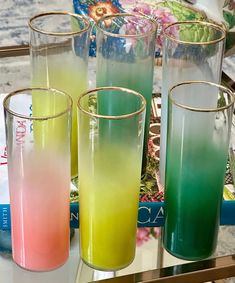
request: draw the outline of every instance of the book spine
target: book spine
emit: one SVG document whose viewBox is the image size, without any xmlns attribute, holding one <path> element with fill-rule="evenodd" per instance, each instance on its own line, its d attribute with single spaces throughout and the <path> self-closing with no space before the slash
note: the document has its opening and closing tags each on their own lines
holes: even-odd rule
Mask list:
<svg viewBox="0 0 235 283">
<path fill-rule="evenodd" d="M 3 230 L 9 230 L 11 226 L 10 217 L 10 205 L 8 204 L 1 204 L 0 207 L 0 229 Z"/>
<path fill-rule="evenodd" d="M 142 202 L 139 204 L 138 221 L 138 227 L 159 227 L 163 226 L 164 222 L 164 202 Z M 222 206 L 220 221 L 220 225 L 235 225 L 235 201 L 231 201 L 225 200 L 227 201 L 223 201 Z M 0 230 L 10 230 L 10 204 L 0 204 Z M 79 207 L 78 203 L 71 203 L 70 208 L 70 228 L 79 228 Z"/>
<path fill-rule="evenodd" d="M 164 203 L 160 202 L 141 202 L 139 206 L 138 217 L 138 227 L 150 227 L 163 226 L 164 222 L 164 211 L 163 207 Z M 79 223 L 78 204 L 76 203 L 71 203 L 70 210 L 71 214 L 70 215 L 70 227 L 75 228 L 79 228 Z"/>
</svg>

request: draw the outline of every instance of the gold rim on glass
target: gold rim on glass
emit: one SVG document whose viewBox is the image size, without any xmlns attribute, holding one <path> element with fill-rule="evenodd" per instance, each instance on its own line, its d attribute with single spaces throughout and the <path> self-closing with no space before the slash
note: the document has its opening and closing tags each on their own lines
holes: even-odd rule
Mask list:
<svg viewBox="0 0 235 283">
<path fill-rule="evenodd" d="M 179 22 L 175 22 L 168 25 L 163 29 L 163 35 L 169 39 L 178 43 L 185 44 L 201 45 L 205 45 L 214 44 L 224 40 L 226 36 L 226 32 L 224 28 L 221 26 L 217 24 L 204 21 L 177 21 Z M 192 24 L 190 25 L 198 24 L 206 26 L 211 27 L 221 32 L 221 37 L 217 39 L 208 41 L 196 42 L 190 41 L 186 41 L 178 39 L 173 36 L 172 36 L 167 33 L 167 30 L 173 26 L 188 25 Z"/>
<path fill-rule="evenodd" d="M 113 120 L 117 120 L 129 118 L 134 116 L 138 115 L 144 111 L 146 107 L 146 101 L 144 97 L 139 93 L 133 90 L 121 87 L 98 87 L 100 88 L 95 88 L 81 94 L 78 100 L 77 105 L 80 110 L 84 113 L 92 117 L 107 119 Z M 133 112 L 129 114 L 127 114 L 116 116 L 108 115 L 104 115 L 93 113 L 88 111 L 83 108 L 80 102 L 81 100 L 84 96 L 88 96 L 88 98 L 91 93 L 95 93 L 99 91 L 104 91 L 102 90 L 120 91 L 135 95 L 135 96 L 140 98 L 142 106 L 141 107 L 138 111 Z"/>
<path fill-rule="evenodd" d="M 108 35 L 113 37 L 122 38 L 134 38 L 138 37 L 139 38 L 146 37 L 153 34 L 157 31 L 158 27 L 158 25 L 156 21 L 145 15 L 136 14 L 126 13 L 118 13 L 111 15 L 107 15 L 99 19 L 96 26 L 98 30 L 102 31 L 105 35 Z M 153 27 L 151 31 L 145 33 L 141 33 L 136 35 L 132 35 L 118 34 L 107 31 L 98 25 L 102 22 L 108 19 L 113 18 L 121 17 L 125 17 L 126 16 L 130 16 L 134 17 L 143 18 L 147 20 L 152 23 L 152 27 Z"/>
<path fill-rule="evenodd" d="M 80 34 L 89 30 L 91 26 L 91 25 L 90 21 L 86 18 L 84 16 L 69 12 L 63 11 L 50 11 L 52 12 L 47 12 L 38 14 L 29 19 L 28 26 L 34 31 L 42 34 L 56 36 L 71 36 L 75 35 Z M 38 18 L 46 16 L 50 16 L 51 15 L 67 15 L 77 19 L 78 18 L 84 21 L 85 26 L 86 27 L 81 30 L 77 31 L 65 32 L 48 32 L 44 30 L 42 30 L 33 26 L 33 21 Z"/>
<path fill-rule="evenodd" d="M 3 103 L 4 110 L 10 114 L 17 117 L 22 118 L 29 120 L 47 120 L 56 118 L 62 116 L 67 113 L 67 112 L 72 110 L 72 103 L 73 105 L 72 99 L 67 93 L 57 90 L 58 89 L 48 88 L 37 87 L 33 88 L 25 88 L 14 91 L 10 93 L 4 98 Z M 35 116 L 29 116 L 18 113 L 14 111 L 10 110 L 8 103 L 7 103 L 10 98 L 17 95 L 23 94 L 27 95 L 27 92 L 31 91 L 29 92 L 36 91 L 48 91 L 54 93 L 56 93 L 62 95 L 67 98 L 68 103 L 68 107 L 63 111 L 59 112 L 58 114 L 50 115 L 44 117 L 40 116 L 41 117 Z"/>
<path fill-rule="evenodd" d="M 169 91 L 169 98 L 173 104 L 179 107 L 190 111 L 199 112 L 219 112 L 224 110 L 227 109 L 233 105 L 235 101 L 235 97 L 233 92 L 227 88 L 221 85 L 214 83 L 206 81 L 187 81 L 180 83 L 173 86 Z M 221 90 L 225 92 L 230 96 L 231 100 L 232 101 L 225 106 L 216 108 L 203 108 L 191 107 L 184 104 L 179 103 L 173 98 L 174 94 L 172 93 L 174 89 L 180 86 L 186 85 L 190 85 L 190 84 L 194 85 L 195 84 L 209 85 L 215 87 L 219 90 Z"/>
</svg>

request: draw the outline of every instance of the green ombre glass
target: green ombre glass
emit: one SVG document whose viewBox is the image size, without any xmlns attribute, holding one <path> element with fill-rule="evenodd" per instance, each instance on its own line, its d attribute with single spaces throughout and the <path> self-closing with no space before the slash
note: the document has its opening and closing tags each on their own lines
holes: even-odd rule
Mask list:
<svg viewBox="0 0 235 283">
<path fill-rule="evenodd" d="M 163 239 L 166 250 L 176 257 L 188 260 L 197 260 L 206 258 L 212 255 L 216 247 L 220 216 L 220 210 L 221 206 L 229 143 L 234 103 L 234 97 L 231 91 L 222 86 L 212 83 L 200 81 L 182 83 L 175 86 L 169 91 L 168 114 L 167 149 L 166 167 L 165 202 L 165 220 L 164 235 Z"/>
</svg>

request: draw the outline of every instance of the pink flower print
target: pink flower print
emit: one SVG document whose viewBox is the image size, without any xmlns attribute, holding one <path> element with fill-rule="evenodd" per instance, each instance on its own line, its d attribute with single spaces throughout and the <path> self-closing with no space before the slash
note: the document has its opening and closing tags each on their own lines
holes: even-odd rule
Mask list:
<svg viewBox="0 0 235 283">
<path fill-rule="evenodd" d="M 119 34 L 124 35 L 135 35 L 137 36 L 141 34 L 146 34 L 147 32 L 152 30 L 152 23 L 151 23 L 144 18 L 138 17 L 132 16 L 134 17 L 128 17 L 125 24 L 123 24 L 119 30 Z M 130 37 L 125 39 L 125 48 L 127 53 L 130 51 L 131 47 L 135 47 L 138 41 L 138 37 Z"/>
<path fill-rule="evenodd" d="M 231 10 L 235 10 L 235 1 L 234 0 L 230 0 L 229 4 L 228 5 L 228 9 Z"/>
<path fill-rule="evenodd" d="M 155 239 L 156 237 L 156 239 L 160 237 L 161 232 L 161 228 L 159 227 L 154 227 L 153 230 L 153 235 Z"/>
<path fill-rule="evenodd" d="M 133 12 L 137 12 L 141 14 L 147 15 L 151 15 L 152 7 L 149 5 L 145 3 L 140 3 L 138 4 L 134 7 Z"/>
<path fill-rule="evenodd" d="M 173 23 L 177 21 L 177 19 L 173 16 L 168 8 L 159 8 L 155 10 L 154 15 L 155 19 L 158 21 L 159 25 L 158 35 L 157 40 L 157 45 L 158 47 L 162 47 L 163 43 L 163 29 L 169 24 Z M 170 34 L 174 37 L 178 37 L 179 31 L 178 26 L 175 27 L 175 26 L 170 29 Z"/>
<path fill-rule="evenodd" d="M 147 3 L 141 3 L 143 4 L 139 4 L 134 7 L 133 12 L 146 15 L 153 19 L 155 19 L 158 23 L 158 34 L 156 42 L 157 47 L 162 47 L 163 43 L 163 28 L 168 24 L 176 22 L 177 20 L 168 8 L 164 7 L 158 7 L 146 4 Z M 175 28 L 171 30 L 172 35 L 177 36 L 178 34 L 178 30 L 179 29 Z"/>
<path fill-rule="evenodd" d="M 136 0 L 119 0 L 119 2 L 122 6 L 124 9 L 129 6 L 134 6 L 136 4 Z"/>
<path fill-rule="evenodd" d="M 150 24 L 148 20 L 147 22 L 146 19 L 138 17 L 132 16 L 134 17 L 128 17 L 126 24 L 122 25 L 122 26 L 119 31 L 120 34 L 131 35 L 136 35 L 143 34 L 147 32 L 152 29 L 152 24 Z"/>
<path fill-rule="evenodd" d="M 144 242 L 147 242 L 150 238 L 150 228 L 145 227 L 143 228 L 137 228 L 137 232 L 136 241 L 137 246 L 141 246 Z"/>
</svg>

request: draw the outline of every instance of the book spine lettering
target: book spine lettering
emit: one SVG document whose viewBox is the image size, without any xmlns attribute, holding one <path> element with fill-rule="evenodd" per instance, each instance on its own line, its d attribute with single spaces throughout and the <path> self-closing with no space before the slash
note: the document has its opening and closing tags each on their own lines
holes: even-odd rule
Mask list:
<svg viewBox="0 0 235 283">
<path fill-rule="evenodd" d="M 139 204 L 138 221 L 138 227 L 158 227 L 163 226 L 164 222 L 164 202 L 142 202 Z M 221 225 L 235 225 L 235 216 L 234 218 L 235 210 L 235 201 L 223 201 L 222 205 L 222 209 L 221 213 L 220 222 Z M 10 230 L 10 204 L 0 204 L 0 230 Z M 79 203 L 70 203 L 70 228 L 79 228 Z M 204 212 L 198 212 L 203 213 Z"/>
</svg>

